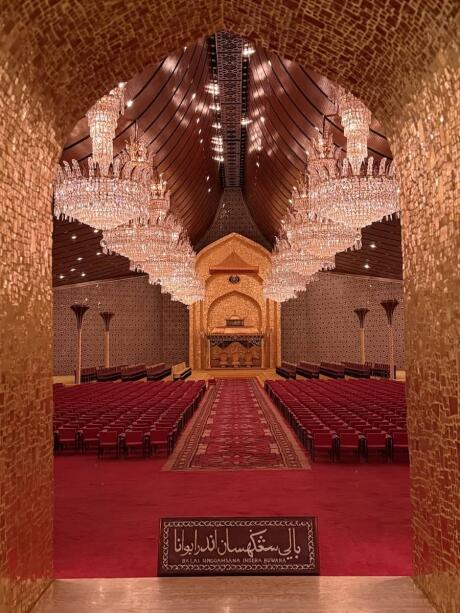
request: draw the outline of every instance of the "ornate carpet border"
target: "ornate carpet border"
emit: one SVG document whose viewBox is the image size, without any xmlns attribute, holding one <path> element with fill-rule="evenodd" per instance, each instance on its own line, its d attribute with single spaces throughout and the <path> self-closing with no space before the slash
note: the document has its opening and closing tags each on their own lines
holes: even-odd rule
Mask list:
<svg viewBox="0 0 460 613">
<path fill-rule="evenodd" d="M 249 381 L 253 388 L 257 401 L 282 457 L 285 466 L 269 467 L 258 467 L 212 468 L 208 467 L 204 468 L 192 466 L 194 458 L 216 398 L 219 381 L 208 390 L 197 412 L 180 437 L 175 450 L 165 463 L 162 470 L 169 471 L 214 472 L 264 470 L 268 471 L 279 470 L 307 470 L 311 468 L 305 451 L 283 420 L 277 409 L 266 396 L 259 379 L 253 379 Z"/>
</svg>

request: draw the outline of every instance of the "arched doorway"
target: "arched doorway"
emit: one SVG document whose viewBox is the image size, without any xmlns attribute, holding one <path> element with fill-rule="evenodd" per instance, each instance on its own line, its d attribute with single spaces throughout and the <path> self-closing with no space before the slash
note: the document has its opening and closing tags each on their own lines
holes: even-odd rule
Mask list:
<svg viewBox="0 0 460 613">
<path fill-rule="evenodd" d="M 423 9 L 408 2 L 398 9 L 371 12 L 365 3 L 353 13 L 335 2 L 309 2 L 303 7 L 271 1 L 259 5 L 247 0 L 237 5 L 196 0 L 188 3 L 151 4 L 147 6 L 88 2 L 70 7 L 67 3 L 11 5 L 3 9 L 1 91 L 2 189 L 1 257 L 4 268 L 2 273 L 1 348 L 3 393 L 1 463 L 11 469 L 3 472 L 2 524 L 7 526 L 0 571 L 7 578 L 3 599 L 29 607 L 52 576 L 51 348 L 50 241 L 51 233 L 50 202 L 54 166 L 69 128 L 102 92 L 165 54 L 209 32 L 230 29 L 328 75 L 361 97 L 385 125 L 400 171 L 406 288 L 409 428 L 412 442 L 412 484 L 415 528 L 414 555 L 419 584 L 440 604 L 455 601 L 451 576 L 458 562 L 442 544 L 444 525 L 454 525 L 459 509 L 447 488 L 445 476 L 455 464 L 458 393 L 455 347 L 458 342 L 458 279 L 459 215 L 455 199 L 457 158 L 459 76 L 455 18 L 459 6 L 453 1 L 424 3 Z M 31 521 L 29 500 L 34 500 L 34 513 Z M 444 508 L 434 520 L 433 508 Z"/>
</svg>

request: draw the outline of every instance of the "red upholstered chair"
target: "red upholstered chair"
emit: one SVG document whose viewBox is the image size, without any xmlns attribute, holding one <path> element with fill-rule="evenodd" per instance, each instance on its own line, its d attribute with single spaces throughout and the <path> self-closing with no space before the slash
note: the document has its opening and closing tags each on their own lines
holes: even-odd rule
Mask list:
<svg viewBox="0 0 460 613">
<path fill-rule="evenodd" d="M 336 443 L 337 437 L 332 433 L 319 433 L 315 432 L 312 437 L 311 448 L 311 452 L 312 460 L 315 461 L 317 456 L 318 452 L 326 452 L 333 463 L 335 461 L 336 453 Z"/>
<path fill-rule="evenodd" d="M 97 450 L 99 446 L 99 428 L 90 427 L 86 427 L 82 429 L 81 437 L 82 445 L 82 452 L 86 454 L 86 451 L 92 447 Z"/>
<path fill-rule="evenodd" d="M 150 431 L 149 440 L 151 453 L 156 454 L 158 449 L 164 449 L 168 455 L 169 453 L 169 430 L 165 429 L 158 429 Z"/>
<path fill-rule="evenodd" d="M 140 430 L 131 431 L 127 430 L 125 434 L 124 443 L 126 452 L 129 456 L 129 452 L 134 450 L 142 453 L 143 456 L 145 449 L 144 433 Z"/>
<path fill-rule="evenodd" d="M 367 433 L 365 439 L 365 450 L 366 460 L 369 461 L 369 452 L 379 452 L 388 460 L 390 459 L 390 455 L 388 452 L 388 439 L 386 434 L 382 432 L 378 433 L 371 432 L 373 433 Z"/>
<path fill-rule="evenodd" d="M 395 452 L 403 452 L 405 456 L 408 456 L 409 451 L 408 450 L 408 435 L 406 431 L 392 431 L 392 456 L 394 459 Z"/>
<path fill-rule="evenodd" d="M 113 430 L 99 432 L 99 440 L 98 455 L 101 456 L 108 452 L 115 453 L 118 458 L 119 452 L 119 444 L 118 435 L 117 431 Z"/>
<path fill-rule="evenodd" d="M 361 458 L 360 457 L 361 453 L 360 436 L 356 433 L 342 433 L 339 435 L 338 456 L 339 460 L 344 452 L 350 452 L 354 455 L 356 454 L 357 459 Z"/>
<path fill-rule="evenodd" d="M 76 428 L 64 428 L 59 428 L 57 435 L 57 449 L 61 451 L 68 449 L 72 451 L 76 451 L 77 447 L 77 432 Z"/>
</svg>

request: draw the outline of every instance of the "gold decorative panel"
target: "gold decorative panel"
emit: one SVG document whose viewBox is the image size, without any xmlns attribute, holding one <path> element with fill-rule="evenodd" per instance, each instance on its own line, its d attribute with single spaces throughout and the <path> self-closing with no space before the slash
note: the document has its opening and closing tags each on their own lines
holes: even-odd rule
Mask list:
<svg viewBox="0 0 460 613">
<path fill-rule="evenodd" d="M 249 239 L 238 234 L 232 233 L 216 241 L 199 252 L 196 264 L 197 273 L 205 281 L 206 293 L 205 300 L 192 306 L 190 310 L 190 344 L 189 351 L 192 368 L 208 368 L 212 359 L 217 360 L 217 350 L 211 351 L 207 336 L 214 328 L 225 327 L 227 319 L 236 316 L 244 320 L 244 327 L 252 331 L 256 329 L 263 337 L 262 348 L 256 352 L 262 366 L 273 368 L 280 362 L 280 340 L 281 336 L 279 312 L 279 305 L 264 298 L 262 284 L 271 267 L 270 254 L 265 248 Z M 242 350 L 238 352 L 242 360 L 250 357 Z M 235 271 L 231 270 L 231 261 L 235 262 Z M 236 283 L 230 276 L 239 278 Z M 225 268 L 225 272 L 219 271 Z"/>
<path fill-rule="evenodd" d="M 414 511 L 414 556 L 417 581 L 442 611 L 454 613 L 458 600 L 459 538 L 458 464 L 459 334 L 459 209 L 458 200 L 459 138 L 459 48 L 448 50 L 450 41 L 458 40 L 458 0 L 384 0 L 380 3 L 357 0 L 353 5 L 335 0 L 306 0 L 302 2 L 271 0 L 205 0 L 140 2 L 31 0 L 2 3 L 0 25 L 0 173 L 1 359 L 0 396 L 2 401 L 0 431 L 0 610 L 13 613 L 26 611 L 51 577 L 52 458 L 51 453 L 51 278 L 50 274 L 51 188 L 53 168 L 68 131 L 102 93 L 168 54 L 218 30 L 229 29 L 306 66 L 310 66 L 351 89 L 365 101 L 392 136 L 391 142 L 400 173 L 405 271 L 408 383 Z M 267 354 L 272 365 L 279 359 L 279 307 L 265 302 Z M 195 352 L 190 359 L 199 364 L 204 347 L 204 302 L 190 309 L 190 347 Z M 244 242 L 240 255 L 249 262 L 258 252 Z"/>
</svg>

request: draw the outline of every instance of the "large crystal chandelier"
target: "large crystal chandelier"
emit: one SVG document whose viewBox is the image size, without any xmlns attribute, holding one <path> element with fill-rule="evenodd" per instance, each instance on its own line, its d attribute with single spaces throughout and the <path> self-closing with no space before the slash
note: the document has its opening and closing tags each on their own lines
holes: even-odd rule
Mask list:
<svg viewBox="0 0 460 613">
<path fill-rule="evenodd" d="M 359 164 L 359 170 L 355 172 L 347 158 L 337 161 L 337 149 L 332 142 L 332 135 L 326 124 L 323 134 L 307 146 L 309 182 L 308 197 L 305 198 L 310 211 L 323 218 L 357 229 L 378 221 L 398 210 L 398 190 L 394 174 L 394 164 L 383 157 L 378 165 L 371 156 Z"/>
<path fill-rule="evenodd" d="M 119 85 L 101 98 L 87 112 L 87 116 L 92 144 L 92 157 L 94 162 L 98 164 L 102 172 L 106 173 L 113 160 L 113 141 L 119 116 L 124 113 L 124 103 L 125 83 L 120 83 Z"/>
<path fill-rule="evenodd" d="M 291 209 L 282 221 L 283 228 L 291 247 L 301 252 L 326 260 L 336 253 L 350 248 L 355 249 L 361 247 L 361 237 L 360 232 L 350 227 L 320 216 L 311 209 L 309 193 L 309 161 L 304 172 L 301 176 L 298 185 L 294 187 L 292 194 L 292 205 Z"/>
<path fill-rule="evenodd" d="M 353 228 L 360 228 L 382 219 L 392 214 L 398 210 L 398 190 L 394 173 L 394 164 L 383 157 L 379 164 L 374 163 L 373 157 L 369 157 L 359 174 L 354 174 L 346 158 L 334 174 L 311 186 L 310 193 L 311 209 L 320 215 Z"/>
<path fill-rule="evenodd" d="M 341 119 L 344 130 L 344 134 L 347 140 L 347 156 L 354 174 L 358 174 L 362 163 L 367 156 L 367 143 L 371 118 L 371 112 L 361 101 L 352 94 L 341 87 L 337 86 L 334 93 L 334 96 L 337 107 L 337 111 Z"/>
<path fill-rule="evenodd" d="M 82 166 L 74 159 L 71 164 L 65 162 L 58 168 L 54 193 L 54 211 L 56 216 L 71 220 L 76 220 L 102 230 L 114 228 L 135 218 L 146 217 L 151 187 L 151 178 L 147 168 L 148 162 L 146 146 L 136 134 L 117 158 L 113 161 L 113 148 L 106 143 L 113 137 L 123 93 L 123 88 L 119 87 L 102 98 L 88 113 L 89 120 L 100 126 L 91 128 L 94 135 L 93 146 L 93 157 L 89 158 L 86 166 Z M 102 119 L 107 118 L 106 125 Z"/>
</svg>

